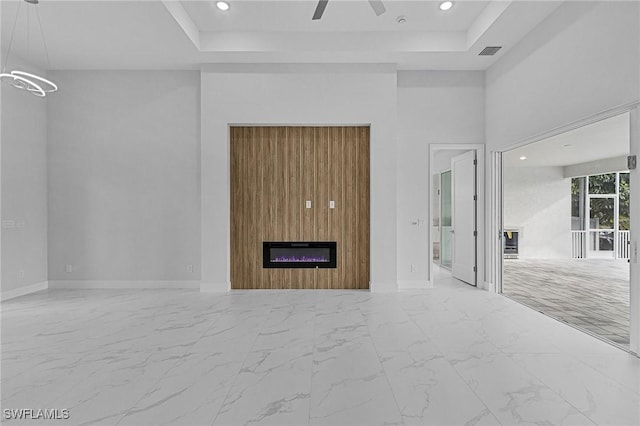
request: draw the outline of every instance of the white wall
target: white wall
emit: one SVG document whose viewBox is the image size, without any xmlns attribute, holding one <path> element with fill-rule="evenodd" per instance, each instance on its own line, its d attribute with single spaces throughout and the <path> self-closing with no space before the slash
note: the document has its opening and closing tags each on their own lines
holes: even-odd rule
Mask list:
<svg viewBox="0 0 640 426">
<path fill-rule="evenodd" d="M 451 161 L 453 157 L 457 156 L 469 151 L 470 150 L 460 150 L 453 149 L 449 150 L 440 150 L 436 151 L 433 155 L 433 174 L 439 174 L 443 172 L 451 169 Z"/>
<path fill-rule="evenodd" d="M 587 1 L 583 2 L 566 2 L 486 72 L 486 87 L 487 143 L 490 148 L 504 148 L 523 140 L 618 106 L 640 99 L 640 46 L 639 1 Z"/>
<path fill-rule="evenodd" d="M 434 71 L 407 71 L 398 73 L 398 276 L 398 280 L 410 286 L 412 282 L 417 286 L 427 284 L 430 264 L 428 245 L 429 192 L 428 188 L 429 166 L 429 144 L 484 144 L 485 124 L 484 107 L 485 103 L 484 72 Z M 411 224 L 419 218 L 424 221 L 424 226 L 417 227 Z M 411 263 L 417 266 L 413 273 L 410 268 Z"/>
<path fill-rule="evenodd" d="M 0 134 L 2 154 L 1 175 L 2 221 L 11 221 L 13 228 L 2 229 L 1 239 L 2 249 L 2 266 L 1 289 L 3 297 L 13 293 L 18 295 L 21 289 L 47 281 L 47 137 L 46 133 L 47 119 L 47 100 L 3 84 L 1 101 L 2 107 Z"/>
<path fill-rule="evenodd" d="M 49 280 L 85 280 L 92 281 L 199 280 L 200 274 L 199 72 L 179 71 L 123 72 L 60 72 L 51 73 L 61 89 L 48 101 L 49 166 Z M 65 272 L 65 265 L 72 265 L 72 273 Z M 193 272 L 188 271 L 187 265 L 193 265 Z"/>
<path fill-rule="evenodd" d="M 504 221 L 505 229 L 519 229 L 519 257 L 525 259 L 571 259 L 571 178 L 564 178 L 563 167 L 506 167 L 503 172 L 504 180 Z"/>
<path fill-rule="evenodd" d="M 602 174 L 615 172 L 626 171 L 627 169 L 627 156 L 621 156 L 619 157 L 608 158 L 589 162 L 570 165 L 564 167 L 564 177 L 577 177 Z"/>
<path fill-rule="evenodd" d="M 281 124 L 292 125 L 371 124 L 371 291 L 392 290 L 396 289 L 396 163 L 397 147 L 396 140 L 397 86 L 395 69 L 389 66 L 295 65 L 230 65 L 205 66 L 202 73 L 202 278 L 203 285 L 223 289 L 228 288 L 229 279 L 229 159 L 228 124 Z"/>
</svg>

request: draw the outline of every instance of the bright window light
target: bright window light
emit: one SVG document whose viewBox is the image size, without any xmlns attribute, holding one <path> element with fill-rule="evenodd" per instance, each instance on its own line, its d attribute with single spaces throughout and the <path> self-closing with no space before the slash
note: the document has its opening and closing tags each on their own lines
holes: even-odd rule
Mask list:
<svg viewBox="0 0 640 426">
<path fill-rule="evenodd" d="M 444 1 L 439 5 L 440 10 L 445 11 L 446 11 L 452 8 L 453 4 L 453 2 L 451 1 Z"/>
</svg>

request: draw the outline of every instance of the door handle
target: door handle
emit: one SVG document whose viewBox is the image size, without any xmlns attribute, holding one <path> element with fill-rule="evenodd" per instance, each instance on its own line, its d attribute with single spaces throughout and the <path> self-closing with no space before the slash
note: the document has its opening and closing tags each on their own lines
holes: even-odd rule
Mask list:
<svg viewBox="0 0 640 426">
<path fill-rule="evenodd" d="M 454 233 L 454 229 L 452 229 L 448 232 L 453 233 Z"/>
</svg>

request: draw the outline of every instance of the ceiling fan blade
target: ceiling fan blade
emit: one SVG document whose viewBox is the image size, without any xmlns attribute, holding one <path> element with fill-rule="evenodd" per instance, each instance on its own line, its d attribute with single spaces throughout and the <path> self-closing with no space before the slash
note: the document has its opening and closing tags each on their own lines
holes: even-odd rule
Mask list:
<svg viewBox="0 0 640 426">
<path fill-rule="evenodd" d="M 383 0 L 369 0 L 369 3 L 377 16 L 379 16 L 387 11 L 386 10 L 386 9 L 382 1 Z"/>
<path fill-rule="evenodd" d="M 312 20 L 317 20 L 321 19 L 328 2 L 328 0 L 319 0 L 316 9 L 312 18 Z"/>
</svg>

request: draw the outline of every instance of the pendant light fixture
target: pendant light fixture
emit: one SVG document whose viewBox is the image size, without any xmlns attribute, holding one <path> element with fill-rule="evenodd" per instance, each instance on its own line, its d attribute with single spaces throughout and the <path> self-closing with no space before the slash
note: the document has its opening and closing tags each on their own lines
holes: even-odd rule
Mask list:
<svg viewBox="0 0 640 426">
<path fill-rule="evenodd" d="M 0 81 L 6 81 L 14 87 L 20 89 L 25 90 L 36 96 L 44 97 L 48 94 L 58 90 L 58 86 L 46 78 L 27 72 L 18 70 L 14 70 L 7 72 L 6 67 L 10 56 L 16 30 L 19 15 L 23 4 L 20 2 L 14 23 L 8 48 L 0 77 Z M 35 5 L 39 4 L 39 0 L 24 0 L 24 2 L 34 5 L 35 12 L 47 61 L 47 65 L 50 69 L 50 63 L 48 51 L 42 28 L 40 16 L 38 9 Z M 29 32 L 30 32 L 29 23 L 30 13 L 27 9 L 27 34 L 28 42 L 30 41 Z"/>
</svg>

